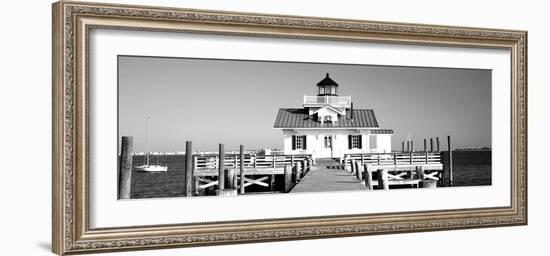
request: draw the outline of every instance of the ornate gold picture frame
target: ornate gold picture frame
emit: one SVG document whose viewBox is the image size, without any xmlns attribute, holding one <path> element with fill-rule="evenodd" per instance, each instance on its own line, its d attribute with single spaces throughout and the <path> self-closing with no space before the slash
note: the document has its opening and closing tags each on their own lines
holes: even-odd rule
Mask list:
<svg viewBox="0 0 550 256">
<path fill-rule="evenodd" d="M 62 1 L 53 4 L 53 108 L 53 157 L 52 162 L 53 226 L 52 245 L 54 253 L 61 254 L 159 248 L 273 241 L 351 236 L 519 225 L 527 225 L 527 31 L 520 31 L 352 20 L 199 10 Z M 90 62 L 88 52 L 90 31 L 101 29 L 219 35 L 230 35 L 250 37 L 380 43 L 410 45 L 460 47 L 509 50 L 511 54 L 510 79 L 511 129 L 510 174 L 510 206 L 427 211 L 414 211 L 362 214 L 317 216 L 194 223 L 178 223 L 158 225 L 90 228 L 89 159 L 89 78 L 88 69 Z"/>
</svg>

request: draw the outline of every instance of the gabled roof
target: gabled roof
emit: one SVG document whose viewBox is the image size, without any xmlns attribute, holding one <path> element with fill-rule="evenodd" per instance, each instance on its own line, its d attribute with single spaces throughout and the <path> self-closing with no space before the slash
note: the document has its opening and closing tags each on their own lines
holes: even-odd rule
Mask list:
<svg viewBox="0 0 550 256">
<path fill-rule="evenodd" d="M 317 86 L 328 86 L 326 85 L 338 86 L 338 83 L 337 83 L 329 77 L 329 73 L 326 73 L 326 77 L 319 82 L 318 81 Z"/>
<path fill-rule="evenodd" d="M 331 123 L 324 123 L 322 124 L 312 116 L 308 115 L 308 111 L 303 108 L 286 108 L 278 110 L 279 111 L 274 124 L 274 128 L 351 128 L 378 128 L 378 124 L 373 110 L 369 109 L 353 109 L 353 121 L 351 118 L 351 111 L 348 111 L 347 115 L 340 115 L 337 122 Z"/>
<path fill-rule="evenodd" d="M 313 112 L 313 113 L 317 113 L 322 109 L 329 109 L 339 114 L 342 114 L 343 112 L 342 110 L 334 107 L 330 105 L 325 105 L 325 106 L 318 109 Z"/>
</svg>

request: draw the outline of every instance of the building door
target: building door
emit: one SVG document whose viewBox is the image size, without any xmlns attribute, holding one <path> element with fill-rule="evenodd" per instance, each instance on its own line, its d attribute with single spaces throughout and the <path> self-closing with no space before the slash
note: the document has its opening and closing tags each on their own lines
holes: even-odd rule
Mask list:
<svg viewBox="0 0 550 256">
<path fill-rule="evenodd" d="M 324 145 L 325 149 L 329 149 L 330 151 L 330 157 L 333 158 L 333 145 L 332 136 L 325 136 L 324 139 Z"/>
</svg>

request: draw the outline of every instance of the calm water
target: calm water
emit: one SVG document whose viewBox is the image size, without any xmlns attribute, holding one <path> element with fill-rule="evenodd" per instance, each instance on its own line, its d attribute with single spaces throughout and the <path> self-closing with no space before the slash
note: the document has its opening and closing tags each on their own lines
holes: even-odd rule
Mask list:
<svg viewBox="0 0 550 256">
<path fill-rule="evenodd" d="M 185 156 L 181 155 L 165 155 L 163 156 L 152 156 L 150 162 L 153 164 L 158 162 L 168 166 L 168 171 L 158 173 L 134 172 L 132 176 L 132 185 L 131 198 L 138 198 L 178 197 L 183 196 L 185 177 L 184 179 Z M 491 151 L 455 151 L 453 154 L 453 177 L 455 186 L 468 186 L 491 185 Z M 271 189 L 262 187 L 255 185 L 247 187 L 247 192 L 267 192 Z M 145 163 L 145 156 L 134 156 L 133 162 L 135 166 Z M 274 190 L 279 190 L 282 183 L 282 177 L 276 177 Z"/>
<path fill-rule="evenodd" d="M 468 186 L 491 185 L 491 177 L 492 172 L 491 167 L 491 158 L 492 154 L 491 151 L 455 151 L 453 154 L 453 177 L 455 186 Z"/>
</svg>

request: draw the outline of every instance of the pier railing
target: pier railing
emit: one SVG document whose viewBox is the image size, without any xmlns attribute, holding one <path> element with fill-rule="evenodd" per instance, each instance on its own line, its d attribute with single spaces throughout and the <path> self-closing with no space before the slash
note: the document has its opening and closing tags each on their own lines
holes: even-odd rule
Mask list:
<svg viewBox="0 0 550 256">
<path fill-rule="evenodd" d="M 378 165 L 382 166 L 401 165 L 407 165 L 411 166 L 420 165 L 437 165 L 442 164 L 441 159 L 441 152 L 407 152 L 405 153 L 365 153 L 349 154 L 345 154 L 343 159 L 343 163 L 346 167 L 346 169 L 351 168 L 352 162 L 358 162 L 362 165 Z"/>
<path fill-rule="evenodd" d="M 244 168 L 249 169 L 272 168 L 283 168 L 287 165 L 292 165 L 304 161 L 302 160 L 312 161 L 312 155 L 258 155 L 248 154 L 244 156 Z M 208 155 L 194 155 L 194 170 L 219 169 L 219 155 L 215 154 Z M 224 168 L 236 169 L 240 167 L 240 154 L 236 154 L 232 155 L 224 155 Z"/>
</svg>

